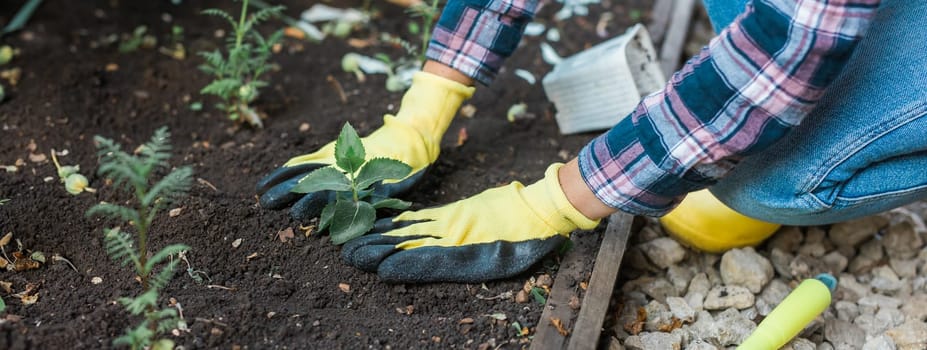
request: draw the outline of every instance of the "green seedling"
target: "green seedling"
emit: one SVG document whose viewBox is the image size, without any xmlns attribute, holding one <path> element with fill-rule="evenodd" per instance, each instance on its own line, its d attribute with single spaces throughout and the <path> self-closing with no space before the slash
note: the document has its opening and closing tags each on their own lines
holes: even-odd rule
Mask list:
<svg viewBox="0 0 927 350">
<path fill-rule="evenodd" d="M 405 178 L 412 170 L 410 166 L 400 161 L 386 158 L 374 158 L 367 161 L 365 150 L 359 137 L 351 125 L 346 123 L 336 141 L 335 148 L 336 167 L 325 167 L 315 170 L 304 178 L 294 187 L 293 192 L 304 193 L 323 191 L 335 191 L 336 200 L 326 205 L 322 211 L 319 224 L 319 231 L 329 229 L 333 244 L 342 244 L 367 232 L 372 228 L 376 217 L 376 209 L 387 208 L 403 210 L 408 208 L 411 204 L 404 201 L 375 194 L 371 187 L 386 180 L 397 180 Z"/>
<path fill-rule="evenodd" d="M 198 68 L 214 77 L 213 81 L 203 88 L 199 93 L 217 96 L 223 101 L 216 106 L 225 112 L 230 120 L 237 121 L 244 121 L 259 129 L 263 126 L 259 113 L 249 105 L 258 98 L 260 88 L 267 86 L 268 82 L 260 78 L 269 70 L 268 60 L 272 54 L 272 47 L 281 40 L 283 30 L 278 30 L 266 38 L 259 33 L 255 27 L 259 23 L 281 14 L 285 7 L 279 6 L 263 8 L 248 17 L 248 0 L 243 0 L 240 16 L 237 22 L 230 14 L 218 9 L 204 9 L 203 14 L 222 18 L 228 21 L 234 33 L 227 46 L 226 56 L 218 49 L 211 52 L 200 52 L 207 62 Z"/>
<path fill-rule="evenodd" d="M 543 293 L 545 293 L 544 289 L 535 286 L 531 288 L 530 294 L 535 301 L 536 302 L 541 305 L 545 305 L 547 300 Z"/>
<path fill-rule="evenodd" d="M 118 227 L 104 229 L 104 244 L 109 256 L 123 265 L 130 264 L 141 283 L 142 293 L 133 298 L 123 297 L 118 300 L 132 315 L 144 317 L 141 323 L 134 328 L 128 329 L 124 335 L 114 340 L 113 345 L 127 345 L 132 349 L 173 349 L 174 341 L 164 338 L 156 339 L 159 335 L 176 328 L 185 329 L 185 324 L 174 308 L 158 309 L 159 293 L 172 278 L 174 269 L 181 259 L 171 258 L 191 248 L 182 244 L 169 245 L 151 255 L 149 251 L 149 230 L 158 213 L 183 196 L 190 187 L 192 175 L 191 167 L 175 168 L 156 182 L 152 174 L 170 168 L 167 161 L 170 157 L 169 133 L 165 127 L 156 131 L 151 140 L 138 148 L 134 154 L 123 151 L 120 145 L 111 140 L 99 136 L 95 137 L 101 162 L 98 173 L 113 181 L 114 188 L 134 194 L 134 198 L 120 202 L 129 204 L 123 205 L 102 202 L 87 210 L 87 216 L 101 216 L 122 221 L 135 232 L 127 232 Z M 165 265 L 159 272 L 154 272 L 159 265 Z"/>
<path fill-rule="evenodd" d="M 133 30 L 132 34 L 123 39 L 118 48 L 119 52 L 124 53 L 133 52 L 140 48 L 154 48 L 157 44 L 157 40 L 154 36 L 147 34 L 147 27 L 143 25 L 137 27 Z"/>
<path fill-rule="evenodd" d="M 431 4 L 426 4 L 424 3 L 412 6 L 406 11 L 414 18 L 421 18 L 421 27 L 411 22 L 408 28 L 413 35 L 420 35 L 421 39 L 421 49 L 418 59 L 420 62 L 424 62 L 427 49 L 430 38 L 431 29 L 435 19 L 439 15 L 438 6 L 438 0 L 431 0 Z"/>
<path fill-rule="evenodd" d="M 57 158 L 55 150 L 53 148 L 50 153 L 59 178 L 60 182 L 64 184 L 67 192 L 73 195 L 77 195 L 83 192 L 88 192 L 93 193 L 97 191 L 90 187 L 88 179 L 83 175 L 79 173 L 80 169 L 79 165 L 69 166 L 61 166 Z"/>
<path fill-rule="evenodd" d="M 183 27 L 173 24 L 169 38 L 168 46 L 159 48 L 159 52 L 178 60 L 184 60 L 186 57 L 186 50 L 183 44 L 184 31 Z"/>
</svg>

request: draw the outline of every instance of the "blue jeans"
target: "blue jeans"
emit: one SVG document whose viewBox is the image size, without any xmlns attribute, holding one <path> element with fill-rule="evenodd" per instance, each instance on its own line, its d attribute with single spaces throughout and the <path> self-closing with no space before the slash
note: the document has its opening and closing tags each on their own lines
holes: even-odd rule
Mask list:
<svg viewBox="0 0 927 350">
<path fill-rule="evenodd" d="M 723 202 L 742 214 L 769 222 L 793 225 L 814 225 L 832 223 L 869 215 L 927 198 L 927 50 L 924 45 L 927 34 L 927 0 L 884 0 L 876 18 L 842 73 L 828 89 L 819 104 L 801 124 L 772 147 L 747 158 L 726 177 L 710 188 L 711 192 Z M 704 0 L 714 28 L 724 28 L 745 8 L 746 0 Z"/>
</svg>

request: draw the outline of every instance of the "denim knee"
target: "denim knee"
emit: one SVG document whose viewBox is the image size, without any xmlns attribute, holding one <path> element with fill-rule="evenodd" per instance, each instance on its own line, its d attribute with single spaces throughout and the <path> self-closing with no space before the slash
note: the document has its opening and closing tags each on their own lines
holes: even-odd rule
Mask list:
<svg viewBox="0 0 927 350">
<path fill-rule="evenodd" d="M 761 181 L 746 184 L 739 181 L 735 187 L 723 182 L 709 189 L 719 200 L 732 209 L 744 215 L 767 222 L 788 225 L 817 225 L 829 223 L 828 214 L 832 207 L 820 202 L 811 194 L 806 193 L 802 194 L 794 187 L 795 191 L 783 191 L 781 186 L 768 186 Z"/>
</svg>

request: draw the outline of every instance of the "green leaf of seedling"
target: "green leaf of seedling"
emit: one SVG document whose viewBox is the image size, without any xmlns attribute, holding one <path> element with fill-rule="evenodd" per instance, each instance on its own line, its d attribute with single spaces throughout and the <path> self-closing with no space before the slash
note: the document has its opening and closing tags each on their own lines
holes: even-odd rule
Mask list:
<svg viewBox="0 0 927 350">
<path fill-rule="evenodd" d="M 374 209 L 390 208 L 391 209 L 404 210 L 410 207 L 412 203 L 393 198 L 386 198 L 388 199 L 381 200 L 373 204 Z"/>
<path fill-rule="evenodd" d="M 366 202 L 338 201 L 335 205 L 334 213 L 331 225 L 330 234 L 332 243 L 338 245 L 342 244 L 362 235 L 370 230 L 373 226 L 375 219 L 375 210 L 372 205 Z"/>
<path fill-rule="evenodd" d="M 412 169 L 410 166 L 398 160 L 383 158 L 373 158 L 365 163 L 361 169 L 356 180 L 358 189 L 364 189 L 379 181 L 390 179 L 402 179 L 409 175 Z"/>
<path fill-rule="evenodd" d="M 296 186 L 290 191 L 298 193 L 309 193 L 327 190 L 338 191 L 351 191 L 351 182 L 343 173 L 332 167 L 324 167 L 315 170 L 300 180 Z"/>
<path fill-rule="evenodd" d="M 531 295 L 536 302 L 541 305 L 545 305 L 546 303 L 546 298 L 543 294 L 543 289 L 542 289 L 538 287 L 533 287 L 531 290 Z"/>
<path fill-rule="evenodd" d="M 143 273 L 151 273 L 155 266 L 166 259 L 170 256 L 179 254 L 180 252 L 189 250 L 191 247 L 181 244 L 174 244 L 163 248 L 154 255 L 147 260 L 144 269 Z"/>
<path fill-rule="evenodd" d="M 363 145 L 355 129 L 347 122 L 341 132 L 336 142 L 335 149 L 335 154 L 336 164 L 343 170 L 349 173 L 356 173 L 363 164 L 366 156 Z"/>
<path fill-rule="evenodd" d="M 335 203 L 328 203 L 323 209 L 321 213 L 320 218 L 318 230 L 322 231 L 329 227 L 331 223 L 335 209 Z"/>
</svg>

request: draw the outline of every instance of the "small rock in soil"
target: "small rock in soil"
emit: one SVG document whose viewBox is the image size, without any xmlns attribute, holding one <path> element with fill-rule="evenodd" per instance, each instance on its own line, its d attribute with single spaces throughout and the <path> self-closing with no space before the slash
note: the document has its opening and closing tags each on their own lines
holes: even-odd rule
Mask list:
<svg viewBox="0 0 927 350">
<path fill-rule="evenodd" d="M 723 346 L 735 345 L 743 342 L 754 330 L 756 326 L 752 321 L 747 319 L 739 312 L 734 308 L 728 308 L 715 317 L 715 324 L 718 334 L 718 339 Z"/>
<path fill-rule="evenodd" d="M 829 319 L 825 321 L 824 335 L 825 339 L 831 343 L 837 348 L 844 348 L 850 346 L 856 346 L 865 342 L 865 332 L 861 328 L 854 324 L 840 319 Z"/>
<path fill-rule="evenodd" d="M 530 299 L 529 297 L 529 293 L 523 290 L 519 290 L 519 291 L 515 296 L 515 302 L 521 304 L 527 303 Z"/>
<path fill-rule="evenodd" d="M 667 237 L 662 237 L 642 244 L 639 247 L 651 262 L 662 269 L 664 269 L 681 261 L 685 258 L 686 252 L 684 248 L 674 239 Z"/>
<path fill-rule="evenodd" d="M 883 245 L 887 254 L 895 258 L 906 259 L 914 258 L 918 253 L 920 249 L 923 245 L 923 241 L 919 234 L 915 231 L 914 226 L 908 221 L 904 221 L 890 226 L 882 240 Z"/>
<path fill-rule="evenodd" d="M 862 350 L 895 350 L 896 348 L 894 341 L 886 335 L 883 334 L 876 337 L 870 339 L 862 346 Z"/>
<path fill-rule="evenodd" d="M 816 345 L 811 341 L 807 339 L 803 338 L 795 338 L 783 347 L 781 350 L 816 350 Z"/>
<path fill-rule="evenodd" d="M 878 215 L 874 215 L 855 220 L 838 223 L 833 225 L 829 232 L 829 237 L 831 241 L 838 245 L 844 245 L 855 246 L 867 240 L 873 236 L 881 229 L 888 226 L 888 219 Z"/>
<path fill-rule="evenodd" d="M 924 322 L 913 320 L 908 320 L 899 327 L 894 328 L 884 333 L 887 335 L 893 340 L 896 345 L 898 350 L 906 350 L 923 349 L 927 348 L 927 326 Z"/>
<path fill-rule="evenodd" d="M 755 297 L 747 288 L 740 286 L 718 286 L 709 291 L 704 302 L 704 308 L 708 310 L 719 310 L 731 308 L 744 309 L 754 305 Z"/>
<path fill-rule="evenodd" d="M 338 287 L 342 292 L 346 293 L 350 293 L 351 289 L 350 285 L 346 283 L 340 283 L 339 282 Z"/>
<path fill-rule="evenodd" d="M 673 316 L 685 322 L 690 322 L 694 321 L 696 313 L 688 304 L 685 299 L 677 297 L 668 297 L 666 301 Z"/>
<path fill-rule="evenodd" d="M 752 293 L 759 293 L 766 284 L 772 279 L 774 271 L 770 262 L 764 257 L 758 254 L 752 247 L 738 249 L 733 249 L 727 252 L 722 256 L 720 268 L 721 277 L 727 285 L 737 285 L 745 287 Z"/>
</svg>

